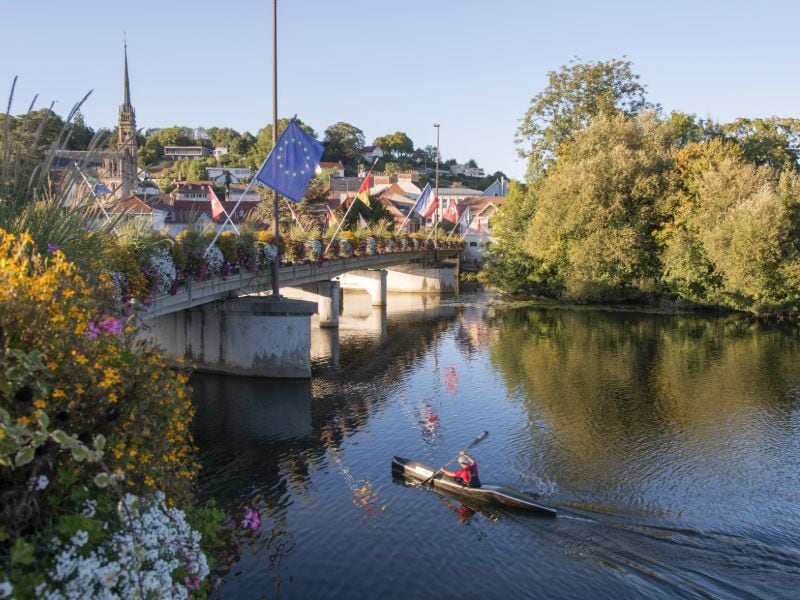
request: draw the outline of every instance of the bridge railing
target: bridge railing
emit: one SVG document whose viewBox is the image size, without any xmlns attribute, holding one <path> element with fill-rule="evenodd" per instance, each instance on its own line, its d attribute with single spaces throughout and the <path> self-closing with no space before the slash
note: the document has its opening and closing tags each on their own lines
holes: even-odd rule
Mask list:
<svg viewBox="0 0 800 600">
<path fill-rule="evenodd" d="M 218 300 L 260 292 L 270 289 L 272 284 L 271 270 L 268 264 L 259 269 L 251 272 L 241 268 L 225 276 L 216 276 L 201 281 L 190 279 L 168 293 L 156 294 L 141 313 L 141 317 L 146 320 L 183 310 Z M 349 271 L 367 269 L 374 269 L 414 262 L 431 262 L 438 253 L 438 258 L 449 258 L 457 255 L 461 249 L 449 249 L 408 251 L 369 255 L 302 264 L 291 264 L 280 267 L 280 287 L 298 286 L 318 281 L 330 280 Z"/>
</svg>

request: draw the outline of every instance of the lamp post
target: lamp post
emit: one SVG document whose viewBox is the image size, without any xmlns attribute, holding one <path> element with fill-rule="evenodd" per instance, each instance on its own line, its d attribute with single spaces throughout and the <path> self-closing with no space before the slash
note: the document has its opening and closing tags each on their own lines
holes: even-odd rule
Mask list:
<svg viewBox="0 0 800 600">
<path fill-rule="evenodd" d="M 278 126 L 277 105 L 277 0 L 273 0 L 273 122 L 272 137 L 273 149 L 277 143 L 277 130 Z M 272 197 L 273 227 L 274 241 L 276 248 L 280 248 L 279 212 L 278 194 L 273 188 Z M 277 255 L 273 261 L 272 278 L 272 289 L 273 296 L 280 296 L 279 277 L 279 259 Z"/>
<path fill-rule="evenodd" d="M 439 164 L 440 158 L 439 143 L 440 123 L 434 123 L 433 125 L 436 129 L 436 155 L 435 178 L 435 199 L 436 205 L 434 217 L 434 246 L 437 253 L 434 260 L 438 260 L 438 233 L 439 211 L 440 210 L 439 203 Z"/>
</svg>

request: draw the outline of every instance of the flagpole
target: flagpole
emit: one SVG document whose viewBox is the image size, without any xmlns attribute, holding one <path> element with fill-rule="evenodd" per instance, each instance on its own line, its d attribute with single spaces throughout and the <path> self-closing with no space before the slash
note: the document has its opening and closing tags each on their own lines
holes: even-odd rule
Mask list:
<svg viewBox="0 0 800 600">
<path fill-rule="evenodd" d="M 112 223 L 112 230 L 119 238 L 120 236 L 118 231 L 112 222 L 110 217 L 105 208 L 96 195 L 93 188 L 79 167 L 77 162 L 75 162 L 74 165 L 79 174 L 89 190 L 92 197 L 96 202 L 109 223 Z"/>
<path fill-rule="evenodd" d="M 221 206 L 223 212 L 227 217 L 222 226 L 223 230 L 225 226 L 229 221 L 237 235 L 241 235 L 239 230 L 236 225 L 232 220 L 221 201 L 217 198 L 220 203 L 220 208 Z M 210 192 L 216 196 L 216 195 L 212 188 Z M 227 189 L 226 192 L 227 194 Z"/>
<path fill-rule="evenodd" d="M 299 219 L 294 212 L 294 210 L 289 203 L 289 199 L 288 199 L 284 197 L 285 202 L 286 200 L 287 207 L 288 207 L 293 218 L 293 219 L 303 231 L 305 231 Z"/>
<path fill-rule="evenodd" d="M 401 232 L 412 214 L 422 196 L 422 192 L 420 195 L 412 206 L 407 215 L 405 219 L 401 225 L 398 230 L 398 232 Z"/>
<path fill-rule="evenodd" d="M 448 235 L 446 239 L 446 241 L 450 239 L 456 228 L 457 228 L 461 221 L 467 213 L 467 209 L 465 209 L 465 210 L 459 218 L 451 231 Z"/>
<path fill-rule="evenodd" d="M 331 239 L 323 252 L 323 257 L 325 255 L 335 239 L 336 236 L 341 229 L 345 221 L 347 216 L 355 203 L 356 197 L 351 204 L 340 221 Z M 378 157 L 376 157 L 370 169 L 365 177 L 367 181 L 369 177 L 378 160 Z M 363 186 L 363 180 L 362 183 Z"/>
<path fill-rule="evenodd" d="M 273 152 L 277 143 L 278 113 L 278 104 L 277 86 L 278 82 L 277 73 L 277 0 L 273 0 L 273 115 L 272 142 Z M 273 235 L 276 248 L 280 249 L 279 212 L 278 195 L 277 191 L 273 189 L 273 200 L 272 204 L 273 212 Z M 279 282 L 280 262 L 278 255 L 273 262 L 272 279 L 273 296 L 280 297 L 280 286 Z"/>
</svg>

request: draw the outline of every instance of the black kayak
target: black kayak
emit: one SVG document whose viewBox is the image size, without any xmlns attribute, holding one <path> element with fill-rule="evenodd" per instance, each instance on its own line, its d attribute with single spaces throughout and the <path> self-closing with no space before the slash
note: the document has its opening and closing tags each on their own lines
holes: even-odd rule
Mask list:
<svg viewBox="0 0 800 600">
<path fill-rule="evenodd" d="M 509 487 L 489 484 L 484 484 L 478 488 L 471 488 L 450 477 L 440 473 L 430 480 L 436 469 L 423 463 L 395 456 L 392 460 L 392 471 L 408 478 L 421 482 L 428 481 L 435 488 L 472 500 L 490 503 L 516 509 L 535 512 L 542 515 L 555 517 L 558 513 L 555 509 L 539 504 L 533 497 Z"/>
</svg>

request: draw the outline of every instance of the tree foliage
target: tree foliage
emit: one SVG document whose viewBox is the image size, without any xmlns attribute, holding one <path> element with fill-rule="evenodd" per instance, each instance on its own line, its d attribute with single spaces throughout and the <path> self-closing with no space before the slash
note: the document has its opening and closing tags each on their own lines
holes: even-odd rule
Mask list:
<svg viewBox="0 0 800 600">
<path fill-rule="evenodd" d="M 538 177 L 556 157 L 560 145 L 572 139 L 574 135 L 588 125 L 593 118 L 599 115 L 611 116 L 620 111 L 628 115 L 635 115 L 650 106 L 645 97 L 645 87 L 639 83 L 639 75 L 633 72 L 631 61 L 614 60 L 603 62 L 578 62 L 577 59 L 548 74 L 548 86 L 533 98 L 519 128 L 517 141 L 521 146 L 521 154 L 529 159 L 529 177 Z"/>
<path fill-rule="evenodd" d="M 372 144 L 379 147 L 385 152 L 390 153 L 393 157 L 408 156 L 412 154 L 414 150 L 414 146 L 413 142 L 406 133 L 399 131 L 376 138 Z"/>
<path fill-rule="evenodd" d="M 338 122 L 328 127 L 325 131 L 323 143 L 325 148 L 322 160 L 329 161 L 341 161 L 348 171 L 355 171 L 359 162 L 362 158 L 362 153 L 365 146 L 365 138 L 362 130 L 346 122 Z"/>
</svg>

